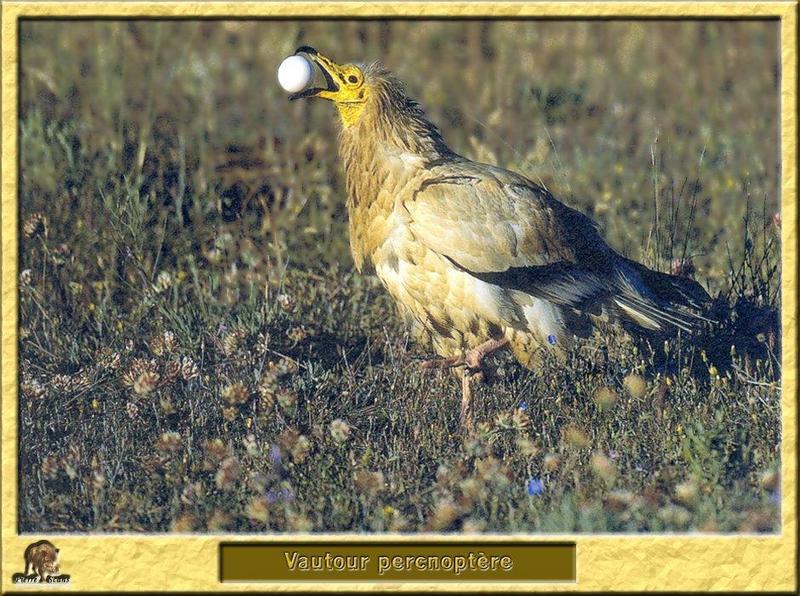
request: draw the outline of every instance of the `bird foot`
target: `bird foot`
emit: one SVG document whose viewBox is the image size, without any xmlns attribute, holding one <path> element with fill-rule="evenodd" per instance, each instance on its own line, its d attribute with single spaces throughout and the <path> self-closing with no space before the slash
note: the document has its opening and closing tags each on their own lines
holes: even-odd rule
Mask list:
<svg viewBox="0 0 800 596">
<path fill-rule="evenodd" d="M 491 339 L 467 351 L 464 355 L 464 363 L 468 371 L 479 372 L 483 367 L 483 360 L 489 355 L 507 346 L 510 341 L 506 338 L 500 339 Z"/>
<path fill-rule="evenodd" d="M 426 360 L 421 363 L 421 367 L 424 369 L 451 368 L 456 368 L 465 365 L 465 359 L 463 355 L 447 358 Z"/>
<path fill-rule="evenodd" d="M 462 394 L 460 416 L 461 428 L 470 433 L 474 428 L 472 409 L 472 392 L 470 384 L 474 377 L 482 373 L 483 369 L 483 361 L 485 357 L 507 346 L 509 342 L 507 338 L 489 340 L 467 351 L 460 355 L 448 358 L 436 359 L 424 361 L 421 366 L 425 369 L 446 368 L 450 369 L 464 367 L 462 374 Z"/>
<path fill-rule="evenodd" d="M 480 372 L 483 368 L 483 361 L 485 357 L 508 345 L 508 339 L 505 338 L 497 340 L 489 340 L 471 349 L 460 355 L 447 358 L 426 360 L 422 362 L 421 366 L 425 369 L 465 367 L 467 372 L 471 375 Z"/>
</svg>

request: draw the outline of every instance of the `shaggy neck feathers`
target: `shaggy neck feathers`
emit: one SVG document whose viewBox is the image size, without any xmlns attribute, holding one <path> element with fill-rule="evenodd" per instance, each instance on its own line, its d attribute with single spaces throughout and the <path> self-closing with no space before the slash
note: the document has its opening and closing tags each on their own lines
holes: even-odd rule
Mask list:
<svg viewBox="0 0 800 596">
<path fill-rule="evenodd" d="M 424 113 L 417 103 L 406 96 L 403 84 L 377 63 L 365 68 L 365 83 L 370 88 L 360 109 L 358 120 L 345 122 L 342 138 L 343 145 L 374 141 L 399 151 L 418 154 L 422 156 L 439 156 L 450 153 L 437 128 L 425 117 Z"/>
<path fill-rule="evenodd" d="M 385 240 L 394 206 L 394 196 L 432 162 L 455 156 L 445 143 L 436 127 L 425 116 L 418 104 L 406 96 L 403 85 L 380 66 L 374 63 L 365 69 L 365 82 L 369 89 L 357 120 L 343 127 L 340 137 L 340 156 L 344 165 L 349 216 L 351 248 L 358 269 Z M 385 227 L 379 222 L 388 222 Z"/>
<path fill-rule="evenodd" d="M 358 118 L 347 125 L 347 120 L 352 118 L 352 111 L 345 114 L 338 106 L 345 125 L 340 136 L 340 156 L 343 161 L 347 182 L 348 204 L 352 205 L 375 199 L 370 192 L 389 176 L 400 173 L 397 168 L 424 167 L 426 163 L 455 155 L 445 143 L 435 125 L 428 120 L 417 103 L 406 96 L 403 84 L 377 63 L 365 68 L 365 80 L 369 90 L 364 103 L 359 105 Z"/>
</svg>

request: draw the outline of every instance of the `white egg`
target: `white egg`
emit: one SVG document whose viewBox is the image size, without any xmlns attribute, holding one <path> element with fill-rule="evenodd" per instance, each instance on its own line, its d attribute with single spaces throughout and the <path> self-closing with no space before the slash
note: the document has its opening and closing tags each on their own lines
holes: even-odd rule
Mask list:
<svg viewBox="0 0 800 596">
<path fill-rule="evenodd" d="M 313 72 L 312 67 L 308 60 L 301 56 L 297 55 L 286 57 L 280 65 L 278 71 L 278 79 L 280 84 L 283 89 L 289 92 L 298 92 L 305 88 L 311 80 Z"/>
</svg>

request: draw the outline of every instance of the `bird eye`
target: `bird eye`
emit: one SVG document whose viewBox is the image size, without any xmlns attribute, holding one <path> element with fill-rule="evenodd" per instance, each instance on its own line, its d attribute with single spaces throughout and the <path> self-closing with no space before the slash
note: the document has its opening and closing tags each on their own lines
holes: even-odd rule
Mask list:
<svg viewBox="0 0 800 596">
<path fill-rule="evenodd" d="M 357 83 L 358 81 L 358 77 L 354 75 L 350 75 L 348 78 L 348 81 L 353 84 Z"/>
</svg>

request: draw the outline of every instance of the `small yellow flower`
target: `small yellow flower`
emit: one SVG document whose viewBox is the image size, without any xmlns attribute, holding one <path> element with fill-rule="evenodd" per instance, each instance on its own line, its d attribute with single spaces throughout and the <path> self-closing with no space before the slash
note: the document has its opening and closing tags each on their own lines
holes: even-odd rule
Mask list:
<svg viewBox="0 0 800 596">
<path fill-rule="evenodd" d="M 693 481 L 684 481 L 675 486 L 675 499 L 680 503 L 687 506 L 694 503 L 698 495 L 698 487 Z"/>
<path fill-rule="evenodd" d="M 607 411 L 611 409 L 617 400 L 617 394 L 611 389 L 607 387 L 602 387 L 595 393 L 594 398 L 595 403 L 601 411 Z"/>
<path fill-rule="evenodd" d="M 281 408 L 285 410 L 292 411 L 296 404 L 298 399 L 297 394 L 288 389 L 279 389 L 276 394 L 277 401 Z"/>
<path fill-rule="evenodd" d="M 164 368 L 163 378 L 165 382 L 171 382 L 175 380 L 180 376 L 181 372 L 181 363 L 177 359 L 167 362 Z"/>
<path fill-rule="evenodd" d="M 761 486 L 765 489 L 771 491 L 777 490 L 779 486 L 780 482 L 780 473 L 776 470 L 770 470 L 765 472 L 761 475 L 760 482 Z"/>
<path fill-rule="evenodd" d="M 429 530 L 438 531 L 443 530 L 450 526 L 459 516 L 460 512 L 455 502 L 450 497 L 442 497 L 436 504 L 430 517 L 428 524 Z"/>
<path fill-rule="evenodd" d="M 34 213 L 26 220 L 23 226 L 23 233 L 27 239 L 39 234 L 46 234 L 47 230 L 47 219 L 40 213 Z"/>
<path fill-rule="evenodd" d="M 133 388 L 134 392 L 140 395 L 144 395 L 151 392 L 157 387 L 160 377 L 158 373 L 150 371 L 145 371 L 136 378 L 133 384 Z"/>
<path fill-rule="evenodd" d="M 243 383 L 238 382 L 224 388 L 220 395 L 226 403 L 231 406 L 245 404 L 249 399 L 250 395 Z"/>
<path fill-rule="evenodd" d="M 225 491 L 232 490 L 236 485 L 241 475 L 242 471 L 241 466 L 235 457 L 229 457 L 220 463 L 215 479 L 217 487 Z"/>
<path fill-rule="evenodd" d="M 246 517 L 253 521 L 257 522 L 266 523 L 269 518 L 269 512 L 267 500 L 263 497 L 254 497 L 247 506 L 245 510 Z"/>
<path fill-rule="evenodd" d="M 152 338 L 149 343 L 150 350 L 157 356 L 161 356 L 168 355 L 174 351 L 177 347 L 177 341 L 174 334 L 170 331 L 167 331 Z"/>
<path fill-rule="evenodd" d="M 350 427 L 344 420 L 336 419 L 330 423 L 330 433 L 334 441 L 338 444 L 344 443 L 350 435 Z"/>
<path fill-rule="evenodd" d="M 216 508 L 207 522 L 207 529 L 211 532 L 219 532 L 227 530 L 230 526 L 232 522 L 231 516 L 224 512 Z"/>
<path fill-rule="evenodd" d="M 190 381 L 195 380 L 199 378 L 199 372 L 198 368 L 196 364 L 191 357 L 185 356 L 181 363 L 181 374 L 185 381 Z"/>
<path fill-rule="evenodd" d="M 228 333 L 222 340 L 222 350 L 225 355 L 229 357 L 233 356 L 242 345 L 247 335 L 244 329 L 237 327 Z"/>
<path fill-rule="evenodd" d="M 589 444 L 589 438 L 584 431 L 574 426 L 569 426 L 565 431 L 564 437 L 571 446 L 579 449 L 587 447 Z"/>
<path fill-rule="evenodd" d="M 177 533 L 188 533 L 195 529 L 197 525 L 197 520 L 195 516 L 189 513 L 182 514 L 172 521 L 171 526 L 171 531 Z"/>
<path fill-rule="evenodd" d="M 313 530 L 313 522 L 305 515 L 291 512 L 287 514 L 287 524 L 290 530 L 301 533 L 306 533 Z"/>
<path fill-rule="evenodd" d="M 379 470 L 375 472 L 371 472 L 363 469 L 357 471 L 354 475 L 354 483 L 360 493 L 374 496 L 385 488 L 385 479 L 383 473 Z"/>
<path fill-rule="evenodd" d="M 612 461 L 604 454 L 596 451 L 592 456 L 590 462 L 591 467 L 595 474 L 602 479 L 605 483 L 609 485 L 613 484 L 617 474 L 616 467 Z"/>
<path fill-rule="evenodd" d="M 298 343 L 302 341 L 309 336 L 309 330 L 303 325 L 293 327 L 287 331 L 287 335 L 293 342 Z"/>
<path fill-rule="evenodd" d="M 618 513 L 623 511 L 634 501 L 634 495 L 629 491 L 620 490 L 618 491 L 613 491 L 608 494 L 604 501 L 605 506 L 610 510 Z"/>
<path fill-rule="evenodd" d="M 549 454 L 545 456 L 543 463 L 546 471 L 552 472 L 556 471 L 560 464 L 560 457 L 556 454 Z"/>
<path fill-rule="evenodd" d="M 51 456 L 46 456 L 42 462 L 41 466 L 43 475 L 49 479 L 55 479 L 57 476 L 59 471 L 58 462 L 55 457 Z"/>
<path fill-rule="evenodd" d="M 516 441 L 516 445 L 519 450 L 520 454 L 527 457 L 531 457 L 535 455 L 539 451 L 538 446 L 534 442 L 529 439 L 525 437 L 518 437 Z"/>
<path fill-rule="evenodd" d="M 293 461 L 297 463 L 302 463 L 311 451 L 311 444 L 309 439 L 304 435 L 299 435 L 295 443 L 290 449 L 290 451 Z"/>
<path fill-rule="evenodd" d="M 175 408 L 171 398 L 168 396 L 164 396 L 160 398 L 159 403 L 161 410 L 166 414 L 170 414 L 175 412 Z"/>
<path fill-rule="evenodd" d="M 156 449 L 161 452 L 166 453 L 174 453 L 180 450 L 182 446 L 181 434 L 171 431 L 169 432 L 163 432 L 156 444 Z"/>
<path fill-rule="evenodd" d="M 221 462 L 230 455 L 230 451 L 228 447 L 220 438 L 211 440 L 207 440 L 204 444 L 203 448 L 204 450 L 203 469 L 208 470 L 215 470 Z"/>
<path fill-rule="evenodd" d="M 626 376 L 623 382 L 623 386 L 630 396 L 636 399 L 642 399 L 645 395 L 647 391 L 647 382 L 640 376 L 635 374 L 631 374 Z"/>
</svg>

